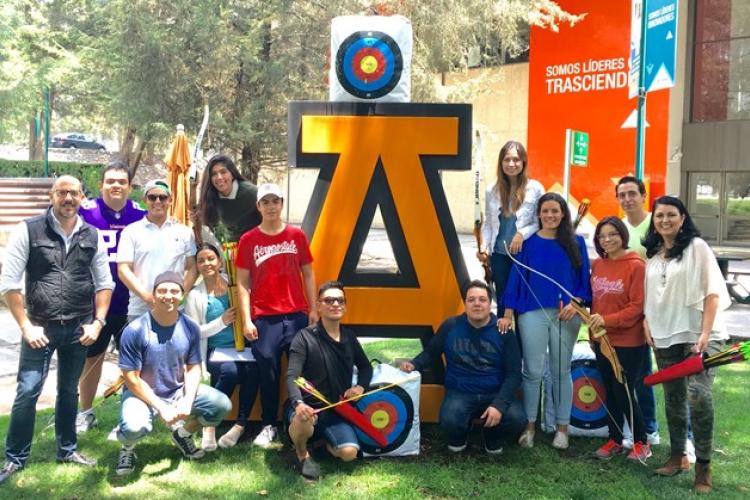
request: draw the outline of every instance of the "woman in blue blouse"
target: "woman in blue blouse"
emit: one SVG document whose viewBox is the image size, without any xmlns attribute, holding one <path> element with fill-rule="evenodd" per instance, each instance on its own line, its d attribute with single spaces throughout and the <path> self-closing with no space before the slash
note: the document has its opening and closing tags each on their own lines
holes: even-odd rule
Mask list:
<svg viewBox="0 0 750 500">
<path fill-rule="evenodd" d="M 256 363 L 250 362 L 238 362 L 232 361 L 216 362 L 210 361 L 211 356 L 216 348 L 234 347 L 233 325 L 236 313 L 235 308 L 229 306 L 228 282 L 220 273 L 221 259 L 218 249 L 210 244 L 205 243 L 199 246 L 196 256 L 197 267 L 202 279 L 190 292 L 186 300 L 185 313 L 200 325 L 202 357 L 211 376 L 212 385 L 231 398 L 236 386 L 240 386 L 238 415 L 234 426 L 218 440 L 218 445 L 224 448 L 233 447 L 242 435 L 258 390 L 258 378 L 255 372 Z M 203 427 L 202 449 L 211 451 L 216 450 L 215 427 Z"/>
<path fill-rule="evenodd" d="M 557 430 L 552 445 L 558 449 L 566 449 L 568 445 L 568 426 L 570 419 L 573 389 L 570 371 L 572 353 L 580 326 L 580 321 L 570 303 L 569 297 L 561 292 L 557 286 L 542 277 L 514 264 L 504 295 L 505 313 L 499 323 L 500 332 L 506 332 L 511 326 L 514 310 L 517 314 L 523 352 L 523 381 L 524 405 L 528 420 L 527 428 L 519 439 L 519 446 L 529 448 L 533 445 L 545 356 L 549 348 Z M 592 300 L 589 278 L 590 268 L 584 239 L 574 234 L 567 203 L 558 193 L 546 193 L 539 200 L 536 211 L 541 229 L 527 240 L 518 256 L 520 262 L 553 278 L 574 295 L 588 304 Z"/>
</svg>

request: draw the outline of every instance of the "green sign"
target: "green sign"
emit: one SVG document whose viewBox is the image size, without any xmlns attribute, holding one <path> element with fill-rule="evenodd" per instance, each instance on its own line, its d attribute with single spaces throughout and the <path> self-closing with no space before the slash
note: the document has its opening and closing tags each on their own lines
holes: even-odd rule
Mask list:
<svg viewBox="0 0 750 500">
<path fill-rule="evenodd" d="M 570 164 L 574 166 L 588 166 L 589 144 L 589 133 L 578 131 L 572 130 L 572 143 Z"/>
</svg>

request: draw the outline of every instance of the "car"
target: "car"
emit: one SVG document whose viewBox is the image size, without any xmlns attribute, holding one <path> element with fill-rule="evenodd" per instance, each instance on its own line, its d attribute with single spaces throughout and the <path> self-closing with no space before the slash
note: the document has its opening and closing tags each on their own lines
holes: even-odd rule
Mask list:
<svg viewBox="0 0 750 500">
<path fill-rule="evenodd" d="M 83 149 L 92 149 L 105 151 L 106 147 L 89 136 L 79 133 L 67 133 L 54 136 L 49 147 L 56 148 Z"/>
</svg>

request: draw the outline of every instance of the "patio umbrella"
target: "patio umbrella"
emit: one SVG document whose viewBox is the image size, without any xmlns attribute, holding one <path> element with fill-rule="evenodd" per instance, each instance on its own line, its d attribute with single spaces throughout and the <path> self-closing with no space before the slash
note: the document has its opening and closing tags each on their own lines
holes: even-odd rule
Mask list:
<svg viewBox="0 0 750 500">
<path fill-rule="evenodd" d="M 188 197 L 189 189 L 189 180 L 188 176 L 191 160 L 188 142 L 184 132 L 184 126 L 180 123 L 177 127 L 177 131 L 169 152 L 165 158 L 168 172 L 167 179 L 172 195 L 172 202 L 169 213 L 176 218 L 183 224 L 189 224 L 189 219 L 188 215 L 189 203 Z"/>
</svg>

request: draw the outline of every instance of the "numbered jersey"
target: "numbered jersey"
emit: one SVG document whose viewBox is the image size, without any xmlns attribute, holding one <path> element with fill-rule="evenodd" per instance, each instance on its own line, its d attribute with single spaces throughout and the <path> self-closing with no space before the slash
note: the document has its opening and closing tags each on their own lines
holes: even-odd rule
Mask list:
<svg viewBox="0 0 750 500">
<path fill-rule="evenodd" d="M 128 310 L 129 292 L 127 288 L 120 280 L 117 273 L 117 249 L 121 232 L 127 225 L 140 220 L 146 215 L 146 211 L 139 207 L 139 205 L 131 200 L 128 200 L 124 208 L 119 211 L 115 211 L 108 207 L 101 198 L 85 200 L 78 211 L 84 220 L 98 229 L 99 239 L 99 244 L 107 249 L 112 276 L 116 284 L 109 309 L 109 314 L 126 315 Z"/>
</svg>

